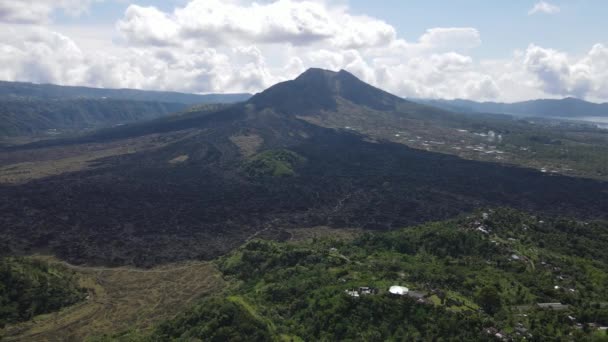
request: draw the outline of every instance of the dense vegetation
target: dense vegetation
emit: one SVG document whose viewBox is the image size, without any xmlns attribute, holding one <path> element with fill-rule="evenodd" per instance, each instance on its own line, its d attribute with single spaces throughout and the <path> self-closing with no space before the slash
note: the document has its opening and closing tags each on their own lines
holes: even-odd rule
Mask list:
<svg viewBox="0 0 608 342">
<path fill-rule="evenodd" d="M 295 176 L 295 168 L 304 162 L 306 159 L 293 152 L 288 150 L 272 150 L 270 151 L 266 151 L 255 156 L 245 164 L 244 171 L 248 176 L 255 177 L 265 177 L 269 176 L 274 177 L 278 177 Z"/>
<path fill-rule="evenodd" d="M 239 297 L 229 297 L 225 299 L 216 297 L 212 297 L 203 301 L 195 307 L 181 314 L 172 321 L 160 325 L 155 332 L 152 340 L 165 341 L 178 337 L 184 340 L 203 339 L 209 341 L 257 341 L 262 342 L 271 340 L 271 333 L 268 323 L 251 311 L 251 308 L 241 301 Z M 199 322 L 205 322 L 202 326 Z"/>
<path fill-rule="evenodd" d="M 158 326 L 150 336 L 138 335 L 136 339 L 158 341 L 222 340 L 332 341 L 343 340 L 388 341 L 415 340 L 496 340 L 504 339 L 542 341 L 580 340 L 607 341 L 608 334 L 597 326 L 608 326 L 608 256 L 604 247 L 608 241 L 608 223 L 542 218 L 507 209 L 502 209 L 385 233 L 366 233 L 350 242 L 319 238 L 304 242 L 279 243 L 259 240 L 253 241 L 218 261 L 218 265 L 232 285 L 220 295 L 207 298 L 177 317 Z M 400 296 L 388 294 L 388 288 L 393 285 L 408 286 L 412 295 Z M 352 297 L 344 291 L 362 287 L 376 288 L 379 292 Z M 561 309 L 541 309 L 536 303 L 562 303 Z M 115 339 L 130 340 L 135 336 L 118 334 Z"/>
<path fill-rule="evenodd" d="M 49 264 L 45 262 L 36 260 L 16 258 L 0 258 L 0 328 L 6 324 L 29 320 L 36 315 L 55 311 L 84 299 L 87 291 L 79 287 L 76 276 L 71 272 L 61 266 Z"/>
</svg>

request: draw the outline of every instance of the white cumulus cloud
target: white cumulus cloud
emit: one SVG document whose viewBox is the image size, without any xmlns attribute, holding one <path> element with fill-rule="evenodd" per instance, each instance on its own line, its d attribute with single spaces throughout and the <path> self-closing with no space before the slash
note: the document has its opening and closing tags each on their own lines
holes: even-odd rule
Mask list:
<svg viewBox="0 0 608 342">
<path fill-rule="evenodd" d="M 52 13 L 57 10 L 61 10 L 71 15 L 79 15 L 86 11 L 93 2 L 102 0 L 0 0 L 0 22 L 33 24 L 31 23 L 45 23 L 49 21 Z"/>
<path fill-rule="evenodd" d="M 537 2 L 528 12 L 528 15 L 532 15 L 541 13 L 546 14 L 555 14 L 560 12 L 560 7 L 557 6 L 552 4 L 545 1 L 539 1 L 541 2 Z"/>
<path fill-rule="evenodd" d="M 308 45 L 320 42 L 330 42 L 343 48 L 362 48 L 368 46 L 387 45 L 395 39 L 396 33 L 393 27 L 380 20 L 368 17 L 351 15 L 337 8 L 332 10 L 322 3 L 310 1 L 281 0 L 265 3 L 254 3 L 250 5 L 243 5 L 236 2 L 213 0 L 192 0 L 183 7 L 179 7 L 170 13 L 163 12 L 153 7 L 144 7 L 136 5 L 129 6 L 124 17 L 117 25 L 128 42 L 139 44 L 174 45 L 179 42 L 194 41 L 214 46 L 246 43 Z"/>
<path fill-rule="evenodd" d="M 440 48 L 446 50 L 454 49 L 471 48 L 478 47 L 481 43 L 481 39 L 478 30 L 474 28 L 433 28 L 426 31 L 424 35 L 420 37 L 419 41 L 422 46 L 430 48 Z"/>
<path fill-rule="evenodd" d="M 117 27 L 125 36 L 129 42 L 134 44 L 166 46 L 177 45 L 179 41 L 178 28 L 175 22 L 166 14 L 153 7 L 144 7 L 132 5 L 127 8 L 124 19 L 118 22 Z"/>
<path fill-rule="evenodd" d="M 608 48 L 598 43 L 584 56 L 576 58 L 562 52 L 537 46 L 532 44 L 526 50 L 523 62 L 525 66 L 536 78 L 543 90 L 549 94 L 561 96 L 573 96 L 581 98 L 604 98 L 608 91 L 606 80 L 608 76 Z"/>
</svg>

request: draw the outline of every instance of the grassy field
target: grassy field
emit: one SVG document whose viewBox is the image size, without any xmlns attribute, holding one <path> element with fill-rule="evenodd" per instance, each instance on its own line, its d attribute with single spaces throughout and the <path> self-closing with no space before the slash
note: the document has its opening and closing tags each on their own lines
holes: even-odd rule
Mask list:
<svg viewBox="0 0 608 342">
<path fill-rule="evenodd" d="M 293 242 L 305 242 L 314 240 L 316 238 L 329 238 L 338 240 L 349 241 L 353 240 L 364 232 L 364 230 L 359 228 L 334 228 L 322 226 L 317 227 L 305 228 L 297 228 L 287 229 L 286 231 L 291 235 L 288 241 Z"/>
<path fill-rule="evenodd" d="M 221 290 L 224 285 L 221 275 L 211 263 L 201 262 L 191 262 L 175 265 L 167 265 L 152 269 L 114 268 L 100 268 L 65 265 L 77 272 L 80 276 L 81 285 L 89 290 L 89 298 L 85 301 L 55 313 L 35 317 L 32 321 L 7 327 L 0 334 L 7 341 L 83 341 L 88 337 L 114 333 L 118 331 L 135 330 L 145 331 L 160 321 L 170 318 L 203 296 Z M 50 257 L 40 257 L 53 262 L 62 262 Z"/>
</svg>

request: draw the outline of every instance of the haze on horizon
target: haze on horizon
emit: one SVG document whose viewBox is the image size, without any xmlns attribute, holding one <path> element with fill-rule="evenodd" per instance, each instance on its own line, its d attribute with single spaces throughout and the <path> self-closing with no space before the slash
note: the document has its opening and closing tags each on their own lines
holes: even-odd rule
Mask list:
<svg viewBox="0 0 608 342">
<path fill-rule="evenodd" d="M 527 0 L 510 3 L 466 0 L 448 3 L 437 1 L 386 1 L 379 5 L 360 0 L 264 1 L 174 0 L 170 1 L 150 0 L 31 0 L 0 0 L 0 80 L 116 88 L 134 88 L 202 93 L 257 92 L 277 82 L 293 78 L 310 67 L 348 70 L 365 81 L 403 97 L 432 98 L 458 98 L 508 102 L 540 98 L 558 98 L 571 96 L 597 102 L 608 102 L 608 45 L 602 32 L 606 32 L 605 16 L 608 4 L 598 0 L 581 2 Z"/>
</svg>

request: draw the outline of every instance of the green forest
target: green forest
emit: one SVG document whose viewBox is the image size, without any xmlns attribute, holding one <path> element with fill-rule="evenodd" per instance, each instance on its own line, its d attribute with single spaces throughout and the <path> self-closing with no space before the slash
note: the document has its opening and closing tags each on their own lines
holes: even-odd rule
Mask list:
<svg viewBox="0 0 608 342">
<path fill-rule="evenodd" d="M 364 233 L 351 241 L 316 238 L 302 242 L 279 242 L 255 240 L 216 261 L 230 285 L 220 294 L 206 298 L 173 319 L 158 325 L 151 334 L 131 332 L 95 338 L 100 341 L 221 341 L 232 340 L 255 341 L 314 341 L 491 340 L 502 339 L 542 341 L 553 340 L 608 341 L 608 334 L 599 327 L 608 326 L 608 253 L 605 248 L 608 242 L 607 223 L 543 218 L 508 209 L 482 211 L 450 220 L 383 233 Z M 387 291 L 393 285 L 406 286 L 410 291 L 406 296 L 394 295 Z M 355 297 L 345 291 L 352 290 L 361 294 Z M 542 303 L 554 303 L 550 308 Z"/>
<path fill-rule="evenodd" d="M 37 315 L 52 312 L 86 299 L 86 290 L 79 287 L 76 275 L 72 272 L 58 265 L 52 265 L 43 261 L 32 259 L 6 257 L 0 259 L 0 328 L 7 324 L 30 320 Z"/>
</svg>

